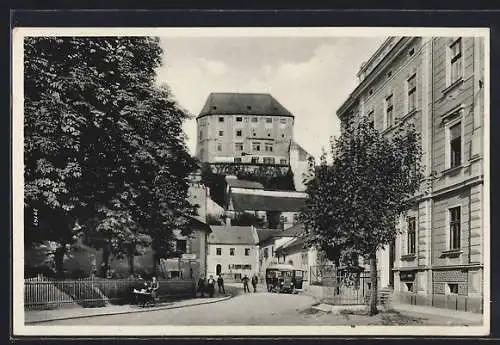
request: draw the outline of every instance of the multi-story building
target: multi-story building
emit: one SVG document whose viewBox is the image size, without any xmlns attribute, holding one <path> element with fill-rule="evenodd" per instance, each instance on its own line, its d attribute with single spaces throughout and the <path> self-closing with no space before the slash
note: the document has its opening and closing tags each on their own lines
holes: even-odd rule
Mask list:
<svg viewBox="0 0 500 345">
<path fill-rule="evenodd" d="M 289 165 L 289 146 L 293 137 L 294 116 L 270 94 L 230 93 L 211 93 L 197 118 L 197 143 L 196 156 L 203 162 L 215 163 L 219 162 L 265 164 Z"/>
<path fill-rule="evenodd" d="M 258 237 L 254 226 L 231 226 L 229 225 L 217 226 L 211 225 L 212 232 L 208 238 L 207 272 L 207 276 L 214 275 L 223 274 L 225 280 L 228 281 L 241 279 L 243 275 L 247 274 L 249 276 L 258 272 L 258 252 L 257 247 Z"/>
<path fill-rule="evenodd" d="M 337 112 L 344 129 L 350 120 L 356 120 L 365 116 L 371 119 L 375 128 L 389 137 L 396 127 L 406 123 L 412 123 L 421 136 L 425 180 L 418 194 L 419 205 L 401 217 L 398 225 L 402 233 L 390 247 L 378 256 L 381 269 L 381 286 L 394 286 L 397 295 L 410 296 L 413 303 L 473 310 L 481 310 L 484 248 L 483 243 L 483 205 L 484 195 L 483 178 L 484 58 L 484 39 L 476 37 L 389 37 L 361 68 L 358 74 L 359 84 Z"/>
</svg>

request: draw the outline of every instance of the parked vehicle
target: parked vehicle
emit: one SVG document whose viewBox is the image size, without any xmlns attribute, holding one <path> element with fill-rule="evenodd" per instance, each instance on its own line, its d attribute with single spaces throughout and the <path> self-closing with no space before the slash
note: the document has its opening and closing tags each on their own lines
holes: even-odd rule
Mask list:
<svg viewBox="0 0 500 345">
<path fill-rule="evenodd" d="M 266 283 L 268 292 L 289 293 L 294 293 L 298 290 L 302 289 L 303 281 L 305 272 L 302 270 L 294 268 L 292 265 L 286 264 L 276 264 L 266 269 Z"/>
</svg>

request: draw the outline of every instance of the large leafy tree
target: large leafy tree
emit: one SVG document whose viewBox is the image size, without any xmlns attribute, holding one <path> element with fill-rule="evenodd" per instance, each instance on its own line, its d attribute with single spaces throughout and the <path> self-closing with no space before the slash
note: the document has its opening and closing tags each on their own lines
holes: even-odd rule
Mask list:
<svg viewBox="0 0 500 345">
<path fill-rule="evenodd" d="M 328 164 L 325 153 L 321 158 L 321 163 L 314 178 L 307 185 L 308 198 L 305 209 L 300 215 L 305 224 L 308 242 L 323 250 L 329 259 L 349 269 L 358 266 L 360 257 L 369 259 L 372 290 L 370 305 L 370 315 L 377 314 L 377 269 L 376 254 L 378 250 L 386 247 L 394 240 L 398 232 L 396 224 L 401 214 L 413 206 L 422 177 L 421 160 L 421 149 L 419 143 L 419 136 L 412 125 L 399 126 L 390 137 L 379 132 L 367 120 L 363 119 L 358 123 L 349 125 L 342 134 L 331 142 L 331 150 L 332 162 Z"/>
<path fill-rule="evenodd" d="M 25 40 L 25 172 L 25 235 L 27 245 L 48 240 L 59 243 L 55 254 L 56 268 L 61 271 L 63 257 L 68 248 L 82 234 L 93 244 L 104 249 L 106 266 L 110 255 L 134 257 L 138 248 L 151 244 L 163 255 L 162 243 L 171 236 L 170 229 L 185 225 L 185 215 L 192 215 L 195 209 L 187 202 L 188 175 L 196 166 L 187 151 L 181 125 L 188 116 L 174 101 L 168 88 L 155 84 L 155 71 L 161 64 L 162 51 L 156 38 L 140 37 L 32 37 Z M 31 221 L 34 209 L 37 215 L 37 222 Z"/>
</svg>

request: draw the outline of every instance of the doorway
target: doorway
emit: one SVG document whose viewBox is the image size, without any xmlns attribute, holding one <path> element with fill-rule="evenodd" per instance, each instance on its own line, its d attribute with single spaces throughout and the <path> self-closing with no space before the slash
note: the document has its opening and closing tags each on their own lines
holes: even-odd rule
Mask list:
<svg viewBox="0 0 500 345">
<path fill-rule="evenodd" d="M 217 264 L 216 267 L 216 275 L 222 274 L 221 273 L 221 264 Z"/>
</svg>

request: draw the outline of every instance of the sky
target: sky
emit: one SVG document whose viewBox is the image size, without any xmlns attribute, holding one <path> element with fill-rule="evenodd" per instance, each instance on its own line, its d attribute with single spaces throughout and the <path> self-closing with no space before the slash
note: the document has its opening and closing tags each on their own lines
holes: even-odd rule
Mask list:
<svg viewBox="0 0 500 345">
<path fill-rule="evenodd" d="M 323 148 L 328 149 L 330 137 L 338 135 L 340 131 L 336 111 L 357 85 L 356 73 L 363 62 L 369 58 L 387 37 L 191 37 L 187 37 L 161 37 L 161 43 L 164 53 L 162 67 L 157 70 L 157 81 L 169 85 L 177 102 L 192 115 L 193 119 L 186 121 L 184 126 L 189 150 L 194 154 L 196 143 L 196 123 L 193 117 L 198 116 L 210 92 L 240 92 L 269 93 L 295 116 L 294 139 L 318 160 Z"/>
</svg>

